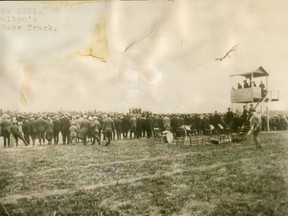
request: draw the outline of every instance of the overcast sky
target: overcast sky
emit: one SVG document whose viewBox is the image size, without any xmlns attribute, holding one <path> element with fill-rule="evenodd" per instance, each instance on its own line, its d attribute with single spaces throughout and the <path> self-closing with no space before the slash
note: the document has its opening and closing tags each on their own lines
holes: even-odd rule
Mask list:
<svg viewBox="0 0 288 216">
<path fill-rule="evenodd" d="M 48 32 L 33 32 L 25 30 L 26 22 L 21 32 L 0 30 L 0 70 L 0 108 L 13 109 L 40 111 L 71 110 L 95 110 L 127 111 L 129 107 L 137 107 L 158 112 L 225 112 L 230 105 L 231 74 L 253 71 L 262 66 L 269 74 L 269 88 L 280 90 L 280 101 L 270 105 L 271 109 L 288 110 L 288 76 L 287 72 L 288 64 L 288 2 L 271 0 L 259 1 L 225 1 L 178 0 L 173 1 L 113 1 L 105 3 L 82 3 L 0 2 L 0 8 L 7 8 L 32 7 L 41 12 L 35 25 L 52 25 L 57 31 Z M 23 73 L 28 70 L 31 76 L 26 79 L 26 103 L 21 102 L 19 93 L 23 84 Z M 221 62 L 214 59 L 222 56 L 238 43 L 237 50 Z M 20 23 L 9 23 L 2 20 L 1 25 L 17 25 Z M 0 17 L 8 16 L 0 12 Z M 261 80 L 256 80 L 258 86 Z"/>
</svg>

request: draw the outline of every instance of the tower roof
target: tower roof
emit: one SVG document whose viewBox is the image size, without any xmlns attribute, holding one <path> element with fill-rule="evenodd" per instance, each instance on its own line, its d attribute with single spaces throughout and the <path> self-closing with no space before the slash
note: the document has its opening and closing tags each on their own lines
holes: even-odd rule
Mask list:
<svg viewBox="0 0 288 216">
<path fill-rule="evenodd" d="M 244 76 L 246 78 L 251 78 L 252 74 L 253 76 L 253 78 L 260 77 L 265 77 L 270 75 L 268 73 L 261 65 L 258 69 L 252 72 L 248 72 L 236 74 L 230 75 L 231 77 L 236 76 Z"/>
</svg>

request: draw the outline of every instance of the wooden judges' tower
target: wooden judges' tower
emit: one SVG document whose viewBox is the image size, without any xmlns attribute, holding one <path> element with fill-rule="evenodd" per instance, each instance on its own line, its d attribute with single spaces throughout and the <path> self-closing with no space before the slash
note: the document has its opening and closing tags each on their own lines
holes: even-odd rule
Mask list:
<svg viewBox="0 0 288 216">
<path fill-rule="evenodd" d="M 248 103 L 252 103 L 254 108 L 261 107 L 261 114 L 263 114 L 266 106 L 267 124 L 267 128 L 269 131 L 269 102 L 275 101 L 279 101 L 279 90 L 269 90 L 268 85 L 268 78 L 269 74 L 261 65 L 256 71 L 243 73 L 240 74 L 230 75 L 231 79 L 232 86 L 233 86 L 233 82 L 238 76 L 238 79 L 242 77 L 242 81 L 244 77 L 245 86 L 238 83 L 239 84 L 237 88 L 232 88 L 231 93 L 231 98 L 232 110 L 233 108 L 233 104 L 246 104 L 246 108 Z M 261 80 L 263 84 L 262 84 L 260 88 L 259 83 L 254 86 L 254 82 L 258 81 Z M 265 79 L 265 82 L 262 80 Z"/>
</svg>

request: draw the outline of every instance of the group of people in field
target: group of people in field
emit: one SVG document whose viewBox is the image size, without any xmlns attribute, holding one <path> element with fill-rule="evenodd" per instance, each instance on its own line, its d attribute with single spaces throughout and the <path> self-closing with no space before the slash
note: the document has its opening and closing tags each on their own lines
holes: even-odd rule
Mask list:
<svg viewBox="0 0 288 216">
<path fill-rule="evenodd" d="M 128 113 L 109 113 L 95 112 L 77 113 L 73 112 L 69 113 L 58 112 L 54 113 L 31 113 L 9 112 L 3 113 L 0 117 L 0 134 L 3 138 L 4 147 L 9 147 L 11 143 L 11 139 L 14 139 L 17 147 L 18 145 L 18 139 L 22 140 L 25 145 L 60 144 L 66 144 L 83 143 L 85 146 L 88 142 L 92 144 L 98 143 L 99 145 L 105 141 L 105 145 L 110 145 L 112 140 L 145 138 L 150 138 L 155 136 L 155 131 L 171 131 L 176 137 L 178 131 L 184 126 L 188 133 L 199 134 L 218 134 L 230 132 L 238 132 L 244 124 L 249 124 L 249 119 L 253 116 L 253 111 L 247 110 L 244 106 L 242 115 L 234 113 L 228 108 L 228 112 L 220 114 L 215 110 L 215 113 L 199 114 L 157 114 L 147 111 L 141 111 L 141 109 L 130 109 Z M 285 129 L 287 128 L 287 120 L 285 116 L 282 116 L 286 124 Z M 263 123 L 262 118 L 259 123 Z"/>
</svg>

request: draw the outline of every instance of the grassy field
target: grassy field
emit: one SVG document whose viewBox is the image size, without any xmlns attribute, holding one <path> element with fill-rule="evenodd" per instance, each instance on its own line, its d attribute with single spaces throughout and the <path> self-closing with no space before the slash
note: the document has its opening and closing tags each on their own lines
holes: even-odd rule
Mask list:
<svg viewBox="0 0 288 216">
<path fill-rule="evenodd" d="M 252 136 L 240 143 L 197 146 L 177 146 L 173 144 L 154 144 L 151 140 L 147 139 L 114 141 L 110 147 L 94 145 L 54 145 L 5 148 L 1 147 L 0 152 L 0 215 L 45 215 L 49 216 L 68 215 L 185 215 L 254 215 L 288 215 L 288 132 L 276 133 L 260 133 L 260 137 L 264 148 L 258 151 L 252 143 Z"/>
</svg>

